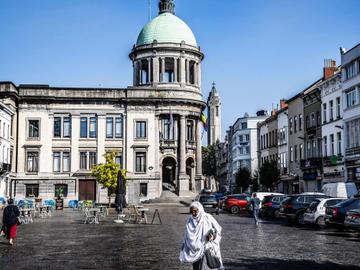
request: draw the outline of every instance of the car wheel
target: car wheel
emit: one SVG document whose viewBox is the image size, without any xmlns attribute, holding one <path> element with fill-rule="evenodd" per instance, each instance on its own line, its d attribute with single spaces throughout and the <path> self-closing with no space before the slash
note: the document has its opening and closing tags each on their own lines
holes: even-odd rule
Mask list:
<svg viewBox="0 0 360 270">
<path fill-rule="evenodd" d="M 321 228 L 326 228 L 325 218 L 323 216 L 319 216 L 321 217 L 318 217 L 316 221 L 316 225 Z"/>
<path fill-rule="evenodd" d="M 300 225 L 305 225 L 304 216 L 304 212 L 302 212 L 298 214 L 297 217 L 297 223 Z"/>
<path fill-rule="evenodd" d="M 279 210 L 275 210 L 273 216 L 276 218 L 280 218 L 280 211 Z"/>
<path fill-rule="evenodd" d="M 230 208 L 230 212 L 233 214 L 237 214 L 241 211 L 240 210 L 238 206 L 233 206 Z"/>
</svg>

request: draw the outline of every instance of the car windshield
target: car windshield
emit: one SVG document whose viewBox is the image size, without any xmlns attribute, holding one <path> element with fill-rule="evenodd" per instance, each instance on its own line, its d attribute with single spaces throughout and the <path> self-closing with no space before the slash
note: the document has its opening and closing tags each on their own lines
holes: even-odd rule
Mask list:
<svg viewBox="0 0 360 270">
<path fill-rule="evenodd" d="M 293 197 L 286 197 L 282 202 L 282 204 L 286 204 L 291 202 L 292 198 Z"/>
<path fill-rule="evenodd" d="M 349 199 L 347 200 L 346 200 L 337 204 L 336 207 L 346 207 L 350 205 L 355 201 L 357 200 L 355 199 Z"/>
<path fill-rule="evenodd" d="M 263 200 L 262 201 L 263 203 L 270 202 L 272 200 L 273 196 L 265 196 Z"/>
<path fill-rule="evenodd" d="M 201 196 L 200 198 L 200 202 L 217 202 L 216 197 L 214 196 Z"/>
</svg>

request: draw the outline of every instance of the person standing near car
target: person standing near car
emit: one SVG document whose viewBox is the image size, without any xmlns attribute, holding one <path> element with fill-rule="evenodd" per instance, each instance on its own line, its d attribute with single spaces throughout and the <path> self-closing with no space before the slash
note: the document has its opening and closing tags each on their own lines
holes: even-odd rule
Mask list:
<svg viewBox="0 0 360 270">
<path fill-rule="evenodd" d="M 20 212 L 17 206 L 13 205 L 14 201 L 10 198 L 8 201 L 8 206 L 5 207 L 3 214 L 3 224 L 5 227 L 6 236 L 9 241 L 9 245 L 13 245 L 13 241 L 16 235 L 18 220 L 19 215 L 20 217 Z"/>
<path fill-rule="evenodd" d="M 258 199 L 256 193 L 254 193 L 252 198 L 251 199 L 251 203 L 253 211 L 253 215 L 256 226 L 257 225 L 259 224 L 259 218 L 260 202 L 261 204 L 259 197 Z"/>
</svg>

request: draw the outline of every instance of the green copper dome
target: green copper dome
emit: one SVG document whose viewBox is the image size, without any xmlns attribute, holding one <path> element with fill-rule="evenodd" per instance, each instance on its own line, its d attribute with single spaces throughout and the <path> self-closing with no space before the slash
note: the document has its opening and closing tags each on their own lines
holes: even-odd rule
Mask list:
<svg viewBox="0 0 360 270">
<path fill-rule="evenodd" d="M 155 40 L 159 43 L 180 43 L 184 40 L 185 44 L 197 47 L 197 43 L 194 35 L 192 31 L 186 23 L 171 13 L 167 12 L 162 13 L 151 21 L 143 28 L 138 37 L 136 44 L 136 46 L 151 44 Z"/>
</svg>

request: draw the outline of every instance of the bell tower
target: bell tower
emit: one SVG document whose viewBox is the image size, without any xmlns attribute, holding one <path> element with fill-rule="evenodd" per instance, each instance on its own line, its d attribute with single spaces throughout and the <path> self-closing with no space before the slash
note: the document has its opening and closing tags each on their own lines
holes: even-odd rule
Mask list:
<svg viewBox="0 0 360 270">
<path fill-rule="evenodd" d="M 208 115 L 208 145 L 210 145 L 216 143 L 216 142 L 221 140 L 221 102 L 220 97 L 217 91 L 215 82 L 214 82 L 207 101 Z"/>
</svg>

